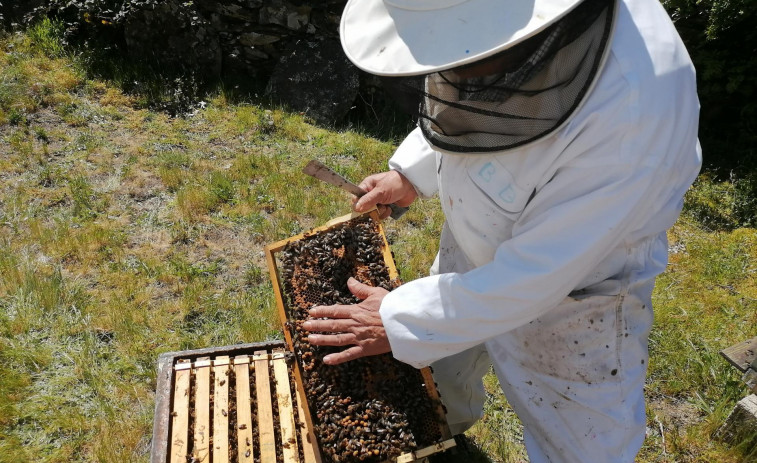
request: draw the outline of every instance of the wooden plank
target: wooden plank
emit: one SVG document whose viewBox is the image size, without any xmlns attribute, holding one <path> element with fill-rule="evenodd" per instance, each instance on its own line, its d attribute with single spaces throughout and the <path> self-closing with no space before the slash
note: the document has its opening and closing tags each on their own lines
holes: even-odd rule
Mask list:
<svg viewBox="0 0 757 463">
<path fill-rule="evenodd" d="M 283 292 L 277 265 L 276 266 L 275 253 L 284 248 L 277 243 L 273 245 L 265 247 L 267 265 L 268 267 L 271 280 L 280 322 L 282 325 L 286 344 L 290 350 L 293 350 L 293 341 L 289 329 L 286 328 L 287 315 L 286 314 L 286 306 L 283 297 Z"/>
<path fill-rule="evenodd" d="M 382 239 L 383 243 L 381 247 L 385 263 L 386 268 L 387 268 L 390 280 L 399 284 L 399 276 L 387 238 L 381 221 L 374 217 L 374 221 L 376 221 L 378 228 L 378 232 Z"/>
<path fill-rule="evenodd" d="M 171 419 L 170 413 L 172 401 L 174 370 L 173 366 L 176 357 L 169 353 L 164 353 L 159 356 L 158 365 L 158 371 L 155 398 L 154 419 L 150 463 L 165 463 L 169 461 L 170 439 L 169 431 Z"/>
<path fill-rule="evenodd" d="M 757 358 L 757 336 L 755 338 L 742 342 L 722 350 L 720 354 L 736 368 L 740 370 L 742 373 L 747 371 L 750 366 Z"/>
<path fill-rule="evenodd" d="M 270 350 L 275 347 L 282 347 L 286 345 L 283 340 L 273 340 L 269 341 L 256 342 L 170 352 L 160 354 L 157 363 L 157 371 L 153 428 L 149 463 L 170 463 L 171 437 L 171 423 L 173 419 L 171 414 L 175 383 L 174 365 L 181 360 L 193 361 L 201 357 L 225 355 L 239 355 L 243 354 L 250 355 L 255 351 L 262 350 Z"/>
<path fill-rule="evenodd" d="M 446 414 L 432 375 L 430 368 L 426 367 L 420 370 L 429 399 L 436 404 L 435 411 L 438 419 L 437 421 L 442 440 L 447 440 L 452 438 L 451 432 L 446 418 Z"/>
<path fill-rule="evenodd" d="M 454 439 L 449 439 L 433 445 L 408 453 L 397 456 L 396 463 L 409 463 L 424 459 L 429 456 L 446 450 L 456 446 L 456 443 Z"/>
<path fill-rule="evenodd" d="M 279 348 L 272 353 L 272 359 L 276 388 L 276 398 L 278 406 L 279 416 L 279 424 L 282 446 L 282 450 L 284 463 L 298 463 L 299 459 L 299 454 L 296 436 L 296 427 L 291 391 L 287 366 L 284 351 Z"/>
<path fill-rule="evenodd" d="M 199 463 L 205 463 L 209 462 L 211 429 L 210 428 L 210 375 L 211 365 L 209 357 L 204 357 L 197 360 L 194 365 L 195 369 L 195 381 L 196 387 L 194 397 L 194 408 L 195 414 L 193 455 L 195 460 Z"/>
<path fill-rule="evenodd" d="M 228 418 L 229 360 L 229 356 L 219 356 L 213 362 L 214 384 L 213 425 L 213 446 L 212 459 L 213 463 L 229 463 L 228 427 Z"/>
<path fill-rule="evenodd" d="M 299 423 L 296 423 L 300 426 L 303 449 L 303 454 L 305 463 L 321 463 L 322 460 L 314 432 L 311 418 L 308 409 L 304 391 L 298 381 L 296 387 L 296 403 L 298 411 Z M 295 376 L 297 371 L 295 368 Z"/>
<path fill-rule="evenodd" d="M 243 355 L 234 357 L 234 366 L 236 382 L 237 426 L 237 437 L 238 459 L 238 463 L 253 463 L 254 452 L 252 431 L 251 398 L 249 376 L 250 361 L 248 355 Z"/>
<path fill-rule="evenodd" d="M 171 463 L 186 463 L 189 437 L 188 425 L 189 415 L 190 384 L 191 374 L 191 363 L 187 362 L 185 363 L 178 363 L 175 367 L 175 384 L 171 426 L 172 430 L 170 460 Z"/>
<path fill-rule="evenodd" d="M 269 369 L 269 354 L 265 351 L 256 351 L 254 357 L 256 393 L 258 409 L 258 425 L 260 448 L 260 459 L 261 463 L 276 463 L 276 458 L 275 437 L 274 433 L 273 412 L 272 408 Z"/>
<path fill-rule="evenodd" d="M 346 215 L 335 218 L 320 226 L 316 227 L 294 236 L 270 244 L 265 246 L 265 251 L 275 253 L 283 249 L 289 242 L 297 241 L 322 231 L 328 230 L 334 226 L 365 215 L 371 216 L 375 221 L 380 223 L 380 219 L 376 208 L 375 208 L 363 213 L 358 213 L 354 212 Z"/>
<path fill-rule="evenodd" d="M 211 357 L 213 358 L 224 355 L 229 355 L 229 356 L 245 354 L 250 355 L 255 351 L 263 349 L 271 350 L 272 348 L 279 347 L 283 344 L 283 340 L 273 340 L 269 341 L 237 344 L 230 345 L 180 351 L 170 352 L 159 355 L 162 357 L 173 359 L 172 367 L 176 360 L 196 360 L 201 357 Z"/>
</svg>

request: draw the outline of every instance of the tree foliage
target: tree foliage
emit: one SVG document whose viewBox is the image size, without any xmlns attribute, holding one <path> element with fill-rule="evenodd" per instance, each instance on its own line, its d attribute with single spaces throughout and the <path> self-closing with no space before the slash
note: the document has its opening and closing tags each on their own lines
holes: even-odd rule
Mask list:
<svg viewBox="0 0 757 463">
<path fill-rule="evenodd" d="M 671 16 L 687 47 L 697 69 L 699 95 L 701 104 L 700 135 L 704 150 L 706 164 L 721 168 L 726 173 L 736 168 L 743 175 L 752 175 L 757 168 L 755 149 L 757 144 L 757 29 L 754 25 L 757 20 L 757 3 L 753 0 L 661 0 Z"/>
</svg>

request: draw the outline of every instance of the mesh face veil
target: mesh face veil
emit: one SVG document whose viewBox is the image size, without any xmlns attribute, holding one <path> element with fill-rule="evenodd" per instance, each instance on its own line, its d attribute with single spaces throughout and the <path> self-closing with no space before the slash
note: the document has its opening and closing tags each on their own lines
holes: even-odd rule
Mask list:
<svg viewBox="0 0 757 463">
<path fill-rule="evenodd" d="M 478 153 L 508 150 L 545 137 L 559 128 L 580 105 L 600 71 L 612 32 L 617 0 L 586 0 L 561 19 L 536 35 L 502 52 L 472 64 L 426 75 L 383 78 L 384 84 L 403 107 L 415 115 L 426 138 L 435 146 L 444 150 L 462 153 Z"/>
</svg>

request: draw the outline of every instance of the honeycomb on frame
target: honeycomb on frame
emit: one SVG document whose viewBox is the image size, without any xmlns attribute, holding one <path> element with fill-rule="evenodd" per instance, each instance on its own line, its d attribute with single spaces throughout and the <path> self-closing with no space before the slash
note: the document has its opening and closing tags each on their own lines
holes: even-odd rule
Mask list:
<svg viewBox="0 0 757 463">
<path fill-rule="evenodd" d="M 150 463 L 317 463 L 321 461 L 312 431 L 308 426 L 302 406 L 305 402 L 301 390 L 296 389 L 293 377 L 293 355 L 285 350 L 285 343 L 281 340 L 165 353 L 159 357 L 151 457 Z"/>
<path fill-rule="evenodd" d="M 317 305 L 354 304 L 359 301 L 348 290 L 346 282 L 351 276 L 368 285 L 390 290 L 399 285 L 398 276 L 377 210 L 361 215 L 354 214 L 336 219 L 325 225 L 266 247 L 267 259 L 287 346 L 295 356 L 294 372 L 297 385 L 306 397 L 305 418 L 312 427 L 322 461 L 339 463 L 362 462 L 375 463 L 391 461 L 402 462 L 418 461 L 429 455 L 454 446 L 445 418 L 445 414 L 429 369 L 417 369 L 396 360 L 389 354 L 367 357 L 333 366 L 323 364 L 322 357 L 345 348 L 310 345 L 302 325 L 308 317 L 308 310 Z"/>
</svg>

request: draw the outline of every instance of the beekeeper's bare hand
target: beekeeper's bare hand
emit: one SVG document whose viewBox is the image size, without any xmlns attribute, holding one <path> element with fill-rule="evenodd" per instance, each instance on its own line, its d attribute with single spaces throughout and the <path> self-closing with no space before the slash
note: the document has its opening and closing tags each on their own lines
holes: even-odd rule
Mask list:
<svg viewBox="0 0 757 463">
<path fill-rule="evenodd" d="M 377 355 L 389 352 L 391 348 L 379 312 L 381 302 L 388 291 L 382 288 L 377 288 L 362 283 L 351 277 L 347 283 L 349 290 L 362 301 L 354 305 L 343 305 L 319 306 L 312 308 L 309 312 L 310 319 L 303 324 L 304 329 L 313 333 L 308 336 L 308 340 L 312 345 L 329 346 L 352 346 L 340 352 L 327 355 L 323 359 L 324 364 L 335 365 L 366 356 Z"/>
<path fill-rule="evenodd" d="M 388 217 L 391 212 L 390 208 L 386 205 L 395 203 L 400 206 L 405 207 L 409 206 L 417 197 L 417 192 L 408 179 L 403 175 L 395 170 L 367 176 L 358 186 L 368 192 L 360 198 L 353 198 L 353 209 L 357 212 L 365 212 L 376 206 L 382 219 Z"/>
</svg>

